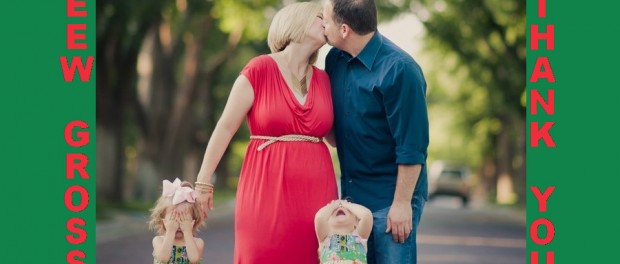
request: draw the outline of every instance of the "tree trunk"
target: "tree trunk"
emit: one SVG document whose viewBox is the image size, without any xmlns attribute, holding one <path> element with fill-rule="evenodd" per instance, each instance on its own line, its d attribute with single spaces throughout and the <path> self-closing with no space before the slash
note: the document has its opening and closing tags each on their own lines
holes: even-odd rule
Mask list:
<svg viewBox="0 0 620 264">
<path fill-rule="evenodd" d="M 526 171 L 526 139 L 525 122 L 524 118 L 520 115 L 516 115 L 515 118 L 516 120 L 515 125 L 516 129 L 514 129 L 515 133 L 516 155 L 514 165 L 515 163 L 513 182 L 515 192 L 517 196 L 517 204 L 521 205 L 525 205 L 526 201 L 527 194 Z"/>
<path fill-rule="evenodd" d="M 97 185 L 101 187 L 98 199 L 119 202 L 123 200 L 123 179 L 125 170 L 124 127 L 126 113 L 125 109 L 130 95 L 131 81 L 135 75 L 134 67 L 136 59 L 132 59 L 131 50 L 127 57 L 117 56 L 105 56 L 99 60 L 101 65 L 97 65 L 97 105 L 96 109 L 97 121 L 97 140 L 98 154 L 101 153 L 102 157 L 97 157 Z M 99 52 L 115 54 L 119 50 L 117 40 L 114 36 L 107 36 L 98 46 Z"/>
<path fill-rule="evenodd" d="M 497 183 L 497 162 L 494 156 L 490 156 L 485 159 L 481 168 L 481 174 L 483 188 L 486 200 L 485 202 L 491 201 L 495 201 L 497 194 L 497 189 L 496 191 Z"/>
<path fill-rule="evenodd" d="M 164 178 L 157 164 L 157 156 L 153 151 L 158 148 L 152 141 L 140 140 L 138 147 L 137 173 L 136 174 L 135 185 L 133 186 L 134 192 L 132 199 L 144 202 L 154 202 L 161 194 L 161 180 Z"/>
<path fill-rule="evenodd" d="M 229 160 L 230 152 L 230 148 L 227 148 L 223 155 L 222 160 L 219 165 L 216 169 L 215 173 L 217 177 L 216 178 L 215 187 L 220 190 L 225 189 L 229 189 L 229 187 L 228 182 L 230 177 Z"/>
<path fill-rule="evenodd" d="M 510 118 L 504 117 L 502 119 L 502 128 L 497 138 L 497 190 L 497 195 L 496 200 L 500 203 L 510 203 L 514 197 L 512 179 L 513 176 L 512 171 L 512 163 L 514 154 L 511 136 L 511 132 L 513 128 Z"/>
<path fill-rule="evenodd" d="M 123 155 L 120 155 L 122 147 L 122 141 L 116 136 L 118 131 L 122 131 L 121 127 L 109 128 L 102 125 L 97 125 L 96 132 L 97 136 L 96 137 L 97 153 L 96 158 L 96 189 L 98 198 L 103 201 L 122 202 L 122 185 L 119 185 L 119 180 L 122 176 Z"/>
</svg>

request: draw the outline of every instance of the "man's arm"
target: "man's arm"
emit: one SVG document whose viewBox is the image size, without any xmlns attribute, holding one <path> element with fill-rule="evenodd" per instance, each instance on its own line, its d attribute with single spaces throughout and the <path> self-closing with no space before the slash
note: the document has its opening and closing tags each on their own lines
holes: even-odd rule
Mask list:
<svg viewBox="0 0 620 264">
<path fill-rule="evenodd" d="M 413 229 L 412 223 L 413 213 L 411 202 L 419 176 L 426 161 L 427 149 L 429 141 L 428 120 L 426 101 L 426 83 L 419 67 L 412 61 L 404 59 L 397 62 L 386 77 L 386 81 L 393 82 L 383 88 L 384 105 L 393 139 L 396 145 L 396 162 L 398 166 L 397 184 L 392 205 L 388 214 L 387 228 L 386 232 L 391 232 L 395 241 L 402 243 L 406 240 Z"/>
<path fill-rule="evenodd" d="M 386 232 L 392 232 L 393 238 L 396 241 L 402 243 L 406 240 L 413 229 L 412 223 L 413 211 L 411 206 L 411 202 L 417 181 L 421 171 L 421 165 L 417 164 L 418 165 L 399 165 L 396 188 L 392 205 L 389 212 Z"/>
</svg>

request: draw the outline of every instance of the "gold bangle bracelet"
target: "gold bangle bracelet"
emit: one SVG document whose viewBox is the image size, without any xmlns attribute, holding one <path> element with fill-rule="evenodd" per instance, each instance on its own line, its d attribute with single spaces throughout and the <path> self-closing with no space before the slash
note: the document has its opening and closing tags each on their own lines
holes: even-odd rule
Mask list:
<svg viewBox="0 0 620 264">
<path fill-rule="evenodd" d="M 200 187 L 196 187 L 195 190 L 202 192 L 213 192 L 214 189 L 211 187 L 212 188 Z"/>
<path fill-rule="evenodd" d="M 195 185 L 200 186 L 198 185 L 207 186 L 214 187 L 214 185 L 213 184 L 197 181 L 196 180 Z"/>
</svg>

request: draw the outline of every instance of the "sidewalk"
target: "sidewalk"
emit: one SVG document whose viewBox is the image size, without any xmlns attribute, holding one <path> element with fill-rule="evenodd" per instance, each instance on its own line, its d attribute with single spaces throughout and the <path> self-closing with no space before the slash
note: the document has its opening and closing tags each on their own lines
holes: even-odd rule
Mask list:
<svg viewBox="0 0 620 264">
<path fill-rule="evenodd" d="M 96 244 L 101 244 L 131 236 L 153 232 L 148 229 L 148 223 L 150 216 L 148 212 L 140 212 L 118 211 L 113 213 L 112 219 L 97 221 L 96 226 Z M 207 220 L 207 224 L 225 220 L 230 220 L 234 214 L 234 210 L 235 200 L 233 199 L 217 207 L 209 213 L 209 217 Z"/>
</svg>

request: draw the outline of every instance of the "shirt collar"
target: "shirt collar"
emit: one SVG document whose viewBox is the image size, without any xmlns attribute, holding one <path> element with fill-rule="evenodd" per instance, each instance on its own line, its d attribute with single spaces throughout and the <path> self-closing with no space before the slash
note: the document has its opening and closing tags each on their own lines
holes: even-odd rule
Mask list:
<svg viewBox="0 0 620 264">
<path fill-rule="evenodd" d="M 383 43 L 383 36 L 376 30 L 373 36 L 362 50 L 357 57 L 353 57 L 348 53 L 340 49 L 340 56 L 347 58 L 347 62 L 351 62 L 357 58 L 368 70 L 371 70 L 380 48 Z"/>
<path fill-rule="evenodd" d="M 380 48 L 383 43 L 383 38 L 381 34 L 376 30 L 373 36 L 362 50 L 357 57 L 364 66 L 369 70 L 371 70 Z"/>
</svg>

